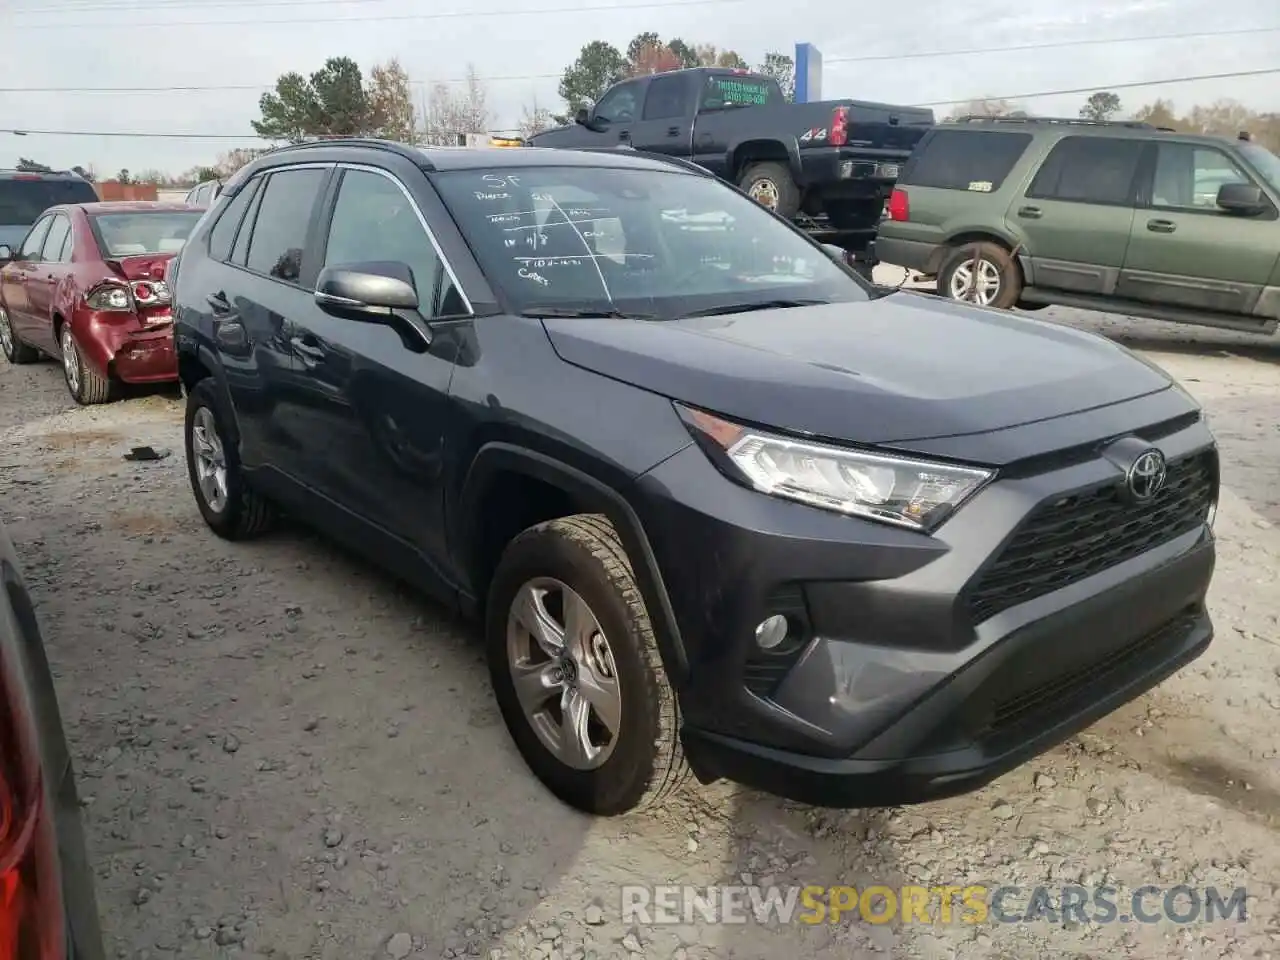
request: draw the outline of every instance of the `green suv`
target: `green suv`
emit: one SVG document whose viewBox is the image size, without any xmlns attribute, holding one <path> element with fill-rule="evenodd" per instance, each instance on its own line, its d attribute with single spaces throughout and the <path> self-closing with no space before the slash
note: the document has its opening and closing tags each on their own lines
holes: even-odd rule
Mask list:
<svg viewBox="0 0 1280 960">
<path fill-rule="evenodd" d="M 1183 134 L 1139 123 L 1029 118 L 970 118 L 937 126 L 922 139 L 900 175 L 874 245 L 877 259 L 936 277 L 939 295 L 993 307 L 1034 309 L 1056 304 L 1261 333 L 1272 333 L 1280 320 L 1280 158 L 1249 140 Z"/>
</svg>

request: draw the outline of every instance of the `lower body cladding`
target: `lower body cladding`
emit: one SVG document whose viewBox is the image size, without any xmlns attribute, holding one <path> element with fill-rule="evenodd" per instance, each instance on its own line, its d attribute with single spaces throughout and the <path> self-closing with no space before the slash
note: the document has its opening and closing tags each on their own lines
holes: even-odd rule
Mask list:
<svg viewBox="0 0 1280 960">
<path fill-rule="evenodd" d="M 974 790 L 1055 745 L 1159 683 L 1206 650 L 1214 631 L 1204 603 L 1216 560 L 1211 524 L 1218 491 L 1218 457 L 1208 429 L 1198 422 L 1154 441 L 1168 459 L 1167 481 L 1153 500 L 1133 504 L 1123 493 L 1123 475 L 1110 461 L 1094 455 L 1029 474 L 1012 469 L 990 483 L 930 537 L 763 496 L 727 482 L 694 446 L 640 478 L 636 500 L 663 574 L 690 667 L 680 692 L 685 753 L 699 780 L 728 779 L 809 804 L 846 808 L 926 802 Z M 786 618 L 786 637 L 761 644 L 756 630 L 773 616 Z"/>
<path fill-rule="evenodd" d="M 109 378 L 127 383 L 143 384 L 177 381 L 178 372 L 172 324 L 166 320 L 143 322 L 133 314 L 102 311 L 85 313 L 77 316 L 74 331 L 87 360 Z"/>
</svg>

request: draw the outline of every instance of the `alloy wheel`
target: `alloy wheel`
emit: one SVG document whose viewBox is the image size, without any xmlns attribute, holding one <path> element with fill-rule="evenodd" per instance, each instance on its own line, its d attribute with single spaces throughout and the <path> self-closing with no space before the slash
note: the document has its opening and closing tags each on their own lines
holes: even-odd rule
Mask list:
<svg viewBox="0 0 1280 960">
<path fill-rule="evenodd" d="M 0 307 L 0 349 L 6 358 L 12 357 L 15 351 L 15 345 L 12 330 L 7 312 L 3 307 Z"/>
<path fill-rule="evenodd" d="M 614 657 L 599 621 L 585 600 L 568 585 L 551 578 L 536 578 L 525 583 L 516 593 L 508 614 L 506 647 L 511 676 L 524 716 L 545 748 L 568 767 L 584 771 L 597 769 L 609 759 L 616 745 L 622 722 L 622 696 Z"/>
<path fill-rule="evenodd" d="M 999 268 L 989 260 L 978 258 L 975 272 L 973 260 L 967 260 L 956 267 L 951 274 L 949 288 L 951 299 L 988 306 L 996 300 L 1001 290 L 1001 281 Z"/>
<path fill-rule="evenodd" d="M 219 514 L 226 508 L 228 500 L 227 470 L 224 447 L 218 433 L 213 413 L 205 406 L 196 411 L 192 421 L 191 440 L 197 483 L 201 495 L 209 509 Z"/>
<path fill-rule="evenodd" d="M 78 396 L 81 388 L 81 380 L 82 376 L 80 358 L 70 326 L 64 325 L 60 339 L 63 358 L 64 373 L 68 386 L 73 394 Z"/>
</svg>

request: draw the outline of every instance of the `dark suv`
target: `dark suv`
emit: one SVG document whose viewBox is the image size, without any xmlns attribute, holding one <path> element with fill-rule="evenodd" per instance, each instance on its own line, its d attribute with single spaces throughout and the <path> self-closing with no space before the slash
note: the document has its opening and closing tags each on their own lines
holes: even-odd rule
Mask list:
<svg viewBox="0 0 1280 960">
<path fill-rule="evenodd" d="M 91 183 L 71 172 L 33 172 L 13 170 L 0 170 L 0 247 L 8 248 L 7 254 L 16 252 L 31 227 L 49 207 L 64 204 L 96 202 L 98 197 Z M 5 251 L 0 251 L 0 259 L 8 259 Z"/>
<path fill-rule="evenodd" d="M 966 122 L 939 126 L 926 135 L 903 170 L 878 233 L 874 252 L 881 260 L 937 276 L 938 294 L 991 306 L 1034 308 L 1058 304 L 1258 333 L 1272 333 L 1280 322 L 1280 160 L 1263 146 L 1243 140 L 1179 133 L 1133 122 L 997 118 L 971 118 Z"/>
<path fill-rule="evenodd" d="M 980 786 L 1149 688 L 1203 652 L 1213 633 L 1204 602 L 1214 564 L 1212 521 L 1219 487 L 1217 448 L 1195 402 L 1161 371 L 1104 338 L 864 283 L 800 231 L 709 174 L 645 154 L 540 149 L 423 151 L 375 140 L 286 147 L 243 168 L 193 233 L 176 272 L 176 339 L 187 402 L 186 445 L 192 490 L 208 526 L 228 539 L 261 533 L 280 507 L 354 547 L 443 602 L 482 615 L 493 686 L 509 729 L 530 767 L 562 800 L 608 815 L 659 799 L 693 773 L 704 782 L 725 777 L 818 805 L 875 806 L 933 799 Z"/>
</svg>

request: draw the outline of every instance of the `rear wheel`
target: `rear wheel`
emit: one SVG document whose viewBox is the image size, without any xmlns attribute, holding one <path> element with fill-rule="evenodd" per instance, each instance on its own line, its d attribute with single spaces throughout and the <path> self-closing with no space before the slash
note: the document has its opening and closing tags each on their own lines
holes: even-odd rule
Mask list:
<svg viewBox="0 0 1280 960">
<path fill-rule="evenodd" d="M 112 396 L 112 383 L 108 378 L 98 374 L 86 360 L 75 338 L 69 323 L 64 323 L 59 336 L 63 359 L 64 378 L 72 398 L 81 405 L 92 405 L 108 402 Z"/>
<path fill-rule="evenodd" d="M 1017 304 L 1022 288 L 1021 271 L 1008 250 L 992 242 L 974 242 L 957 247 L 946 260 L 937 277 L 937 294 L 953 300 L 970 303 L 980 306 L 1007 309 Z"/>
<path fill-rule="evenodd" d="M 799 211 L 801 200 L 800 191 L 786 165 L 778 162 L 762 162 L 747 165 L 739 180 L 739 187 L 759 204 L 788 219 L 794 218 Z"/>
<path fill-rule="evenodd" d="M 0 351 L 10 363 L 17 364 L 31 363 L 41 358 L 38 351 L 19 340 L 12 328 L 8 313 L 4 307 L 0 305 Z"/>
<path fill-rule="evenodd" d="M 229 540 L 248 539 L 267 531 L 277 516 L 273 505 L 247 483 L 236 447 L 227 428 L 228 419 L 214 379 L 207 378 L 197 382 L 187 395 L 185 426 L 185 445 L 190 483 L 200 511 L 208 526 L 218 535 Z"/>
</svg>

